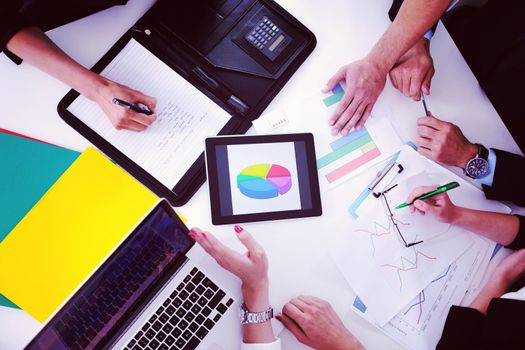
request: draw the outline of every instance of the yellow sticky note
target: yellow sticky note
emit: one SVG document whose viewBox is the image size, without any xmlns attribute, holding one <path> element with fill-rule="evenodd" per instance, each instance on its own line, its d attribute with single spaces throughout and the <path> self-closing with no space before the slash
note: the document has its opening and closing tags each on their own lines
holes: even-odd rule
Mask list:
<svg viewBox="0 0 525 350">
<path fill-rule="evenodd" d="M 154 194 L 124 171 L 94 149 L 89 148 L 81 155 L 23 219 L 0 245 L 0 292 L 41 322 L 45 321 L 118 244 L 159 199 Z"/>
</svg>

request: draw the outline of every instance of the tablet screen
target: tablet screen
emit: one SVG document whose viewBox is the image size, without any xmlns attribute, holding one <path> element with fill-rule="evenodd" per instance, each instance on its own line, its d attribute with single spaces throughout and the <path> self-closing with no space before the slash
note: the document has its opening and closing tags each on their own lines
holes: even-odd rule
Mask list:
<svg viewBox="0 0 525 350">
<path fill-rule="evenodd" d="M 207 150 L 207 159 L 212 161 L 208 163 L 208 173 L 210 181 L 210 190 L 214 223 L 218 221 L 228 221 L 235 222 L 269 220 L 279 218 L 287 218 L 305 216 L 313 212 L 315 208 L 320 208 L 318 201 L 319 194 L 313 146 L 308 144 L 308 140 L 297 136 L 306 134 L 295 134 L 294 139 L 286 140 L 281 137 L 277 141 L 274 136 L 250 136 L 207 139 L 216 141 L 214 145 Z"/>
</svg>

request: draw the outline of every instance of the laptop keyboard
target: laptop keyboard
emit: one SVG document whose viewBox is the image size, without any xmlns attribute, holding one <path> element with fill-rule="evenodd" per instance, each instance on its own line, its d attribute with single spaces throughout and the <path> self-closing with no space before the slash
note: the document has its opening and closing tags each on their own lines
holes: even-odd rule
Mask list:
<svg viewBox="0 0 525 350">
<path fill-rule="evenodd" d="M 191 271 L 142 327 L 128 344 L 125 350 L 140 350 L 144 349 L 153 350 L 158 349 L 162 350 L 173 349 L 191 350 L 196 348 L 199 344 L 235 301 L 200 271 L 195 266 Z"/>
<path fill-rule="evenodd" d="M 157 236 L 153 236 L 144 249 L 130 251 L 127 255 L 117 257 L 110 273 L 104 273 L 101 284 L 95 292 L 80 297 L 56 323 L 55 328 L 59 333 L 67 347 L 72 350 L 79 350 L 93 347 L 91 343 L 106 324 L 110 322 L 131 295 L 143 284 L 160 262 L 167 258 L 163 252 L 169 251 L 169 247 L 166 242 Z"/>
</svg>

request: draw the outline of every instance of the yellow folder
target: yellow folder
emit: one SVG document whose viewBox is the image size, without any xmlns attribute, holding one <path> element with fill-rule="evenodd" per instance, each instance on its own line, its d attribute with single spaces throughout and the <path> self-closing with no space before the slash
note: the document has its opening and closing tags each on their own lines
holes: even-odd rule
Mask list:
<svg viewBox="0 0 525 350">
<path fill-rule="evenodd" d="M 45 321 L 101 262 L 152 207 L 159 200 L 153 193 L 93 148 L 87 148 L 72 165 L 13 230 L 0 245 L 0 292 L 40 322 Z"/>
</svg>

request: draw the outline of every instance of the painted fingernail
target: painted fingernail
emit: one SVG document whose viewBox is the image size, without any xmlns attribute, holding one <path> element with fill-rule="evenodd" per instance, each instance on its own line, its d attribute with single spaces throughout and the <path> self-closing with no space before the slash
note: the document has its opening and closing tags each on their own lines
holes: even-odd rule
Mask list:
<svg viewBox="0 0 525 350">
<path fill-rule="evenodd" d="M 236 233 L 240 233 L 244 230 L 243 229 L 241 226 L 237 225 L 236 226 L 235 224 L 234 229 Z"/>
<path fill-rule="evenodd" d="M 195 239 L 196 233 L 194 230 L 190 230 L 188 234 L 192 239 Z"/>
</svg>

